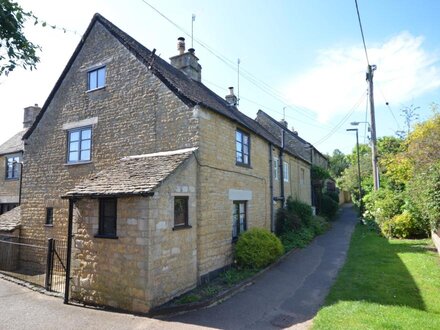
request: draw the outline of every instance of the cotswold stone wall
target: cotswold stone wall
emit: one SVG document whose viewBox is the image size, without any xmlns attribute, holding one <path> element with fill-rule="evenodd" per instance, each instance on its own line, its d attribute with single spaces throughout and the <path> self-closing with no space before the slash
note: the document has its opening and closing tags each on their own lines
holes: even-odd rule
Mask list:
<svg viewBox="0 0 440 330">
<path fill-rule="evenodd" d="M 74 239 L 72 261 L 72 297 L 86 303 L 110 306 L 131 311 L 146 312 L 152 307 L 158 305 L 197 285 L 197 246 L 196 233 L 197 229 L 196 212 L 196 168 L 194 159 L 187 161 L 156 190 L 153 197 L 126 197 L 117 199 L 117 239 L 97 238 L 99 222 L 97 199 L 82 199 L 76 203 L 74 222 Z M 174 196 L 189 196 L 189 227 L 178 230 L 174 228 Z"/>
<path fill-rule="evenodd" d="M 198 234 L 198 255 L 199 277 L 232 263 L 233 244 L 232 239 L 232 217 L 234 200 L 247 200 L 247 228 L 262 227 L 270 230 L 270 203 L 269 176 L 271 172 L 269 166 L 269 145 L 266 141 L 233 122 L 225 119 L 221 116 L 203 109 L 199 109 L 200 124 L 199 177 Z M 251 167 L 236 166 L 236 155 L 235 134 L 237 128 L 250 133 L 251 155 Z"/>
<path fill-rule="evenodd" d="M 198 140 L 198 123 L 191 110 L 182 102 L 155 76 L 97 22 L 68 72 L 38 125 L 28 140 L 24 157 L 23 190 L 22 198 L 23 206 L 22 213 L 23 219 L 22 234 L 27 237 L 42 238 L 66 238 L 68 202 L 60 199 L 62 195 L 85 177 L 113 164 L 115 160 L 125 156 L 197 146 Z M 67 127 L 78 126 L 85 121 L 92 124 L 92 161 L 86 164 L 66 165 Z M 93 91 L 87 91 L 87 70 L 102 65 L 106 65 L 106 84 L 104 88 Z M 44 225 L 46 207 L 54 207 L 54 225 L 49 227 Z"/>
<path fill-rule="evenodd" d="M 6 179 L 6 157 L 9 155 L 0 156 L 0 203 L 18 203 L 19 197 L 19 179 Z"/>
</svg>

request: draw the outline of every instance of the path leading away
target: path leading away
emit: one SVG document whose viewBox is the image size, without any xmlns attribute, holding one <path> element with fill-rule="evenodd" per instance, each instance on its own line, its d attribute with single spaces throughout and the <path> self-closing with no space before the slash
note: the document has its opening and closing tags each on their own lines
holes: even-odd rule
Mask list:
<svg viewBox="0 0 440 330">
<path fill-rule="evenodd" d="M 323 302 L 339 270 L 344 262 L 356 220 L 354 211 L 347 206 L 342 208 L 341 216 L 333 225 L 330 231 L 317 238 L 306 248 L 295 252 L 271 269 L 256 279 L 254 284 L 222 303 L 210 308 L 172 317 L 167 320 L 160 320 L 63 304 L 61 299 L 41 294 L 0 278 L 0 329 L 65 329 L 189 329 L 211 328 L 224 329 L 256 329 L 303 328 L 307 327 Z"/>
<path fill-rule="evenodd" d="M 258 278 L 253 285 L 221 304 L 210 308 L 174 317 L 171 320 L 188 324 L 224 329 L 252 329 L 307 328 L 323 303 L 328 292 L 345 260 L 350 240 L 356 221 L 356 214 L 350 206 L 343 205 L 339 219 L 333 223 L 331 230 L 315 239 L 307 248 L 297 251 Z"/>
</svg>

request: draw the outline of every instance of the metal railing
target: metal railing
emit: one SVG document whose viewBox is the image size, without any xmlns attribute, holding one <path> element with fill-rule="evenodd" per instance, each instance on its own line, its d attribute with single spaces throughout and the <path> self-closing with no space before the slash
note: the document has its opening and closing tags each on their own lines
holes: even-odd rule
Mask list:
<svg viewBox="0 0 440 330">
<path fill-rule="evenodd" d="M 50 239 L 46 241 L 37 239 L 0 235 L 0 273 L 5 274 L 42 287 L 49 291 L 64 292 L 66 249 L 66 242 Z"/>
</svg>

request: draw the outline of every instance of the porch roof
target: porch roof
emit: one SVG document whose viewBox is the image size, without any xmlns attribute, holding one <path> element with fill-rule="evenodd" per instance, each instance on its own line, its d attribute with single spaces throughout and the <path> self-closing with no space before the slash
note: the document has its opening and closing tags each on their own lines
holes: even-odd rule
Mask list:
<svg viewBox="0 0 440 330">
<path fill-rule="evenodd" d="M 13 209 L 7 212 L 0 215 L 0 231 L 6 232 L 10 232 L 13 231 L 18 228 L 21 224 L 21 208 L 22 207 L 18 206 Z"/>
<path fill-rule="evenodd" d="M 187 148 L 178 150 L 126 157 L 118 161 L 113 165 L 85 179 L 63 195 L 62 198 L 107 197 L 112 197 L 136 195 L 141 195 L 146 196 L 153 195 L 153 190 L 156 188 L 182 164 L 188 159 L 196 148 Z"/>
</svg>

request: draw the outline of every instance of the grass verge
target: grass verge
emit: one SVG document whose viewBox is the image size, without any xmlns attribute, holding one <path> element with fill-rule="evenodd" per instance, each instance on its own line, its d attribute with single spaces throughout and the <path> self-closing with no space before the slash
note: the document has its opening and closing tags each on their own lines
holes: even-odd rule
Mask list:
<svg viewBox="0 0 440 330">
<path fill-rule="evenodd" d="M 428 240 L 387 240 L 364 226 L 358 224 L 352 237 L 346 263 L 341 270 L 335 283 L 326 299 L 325 305 L 319 312 L 314 321 L 313 329 L 440 329 L 440 267 L 439 256 L 432 248 L 432 242 Z"/>
</svg>

